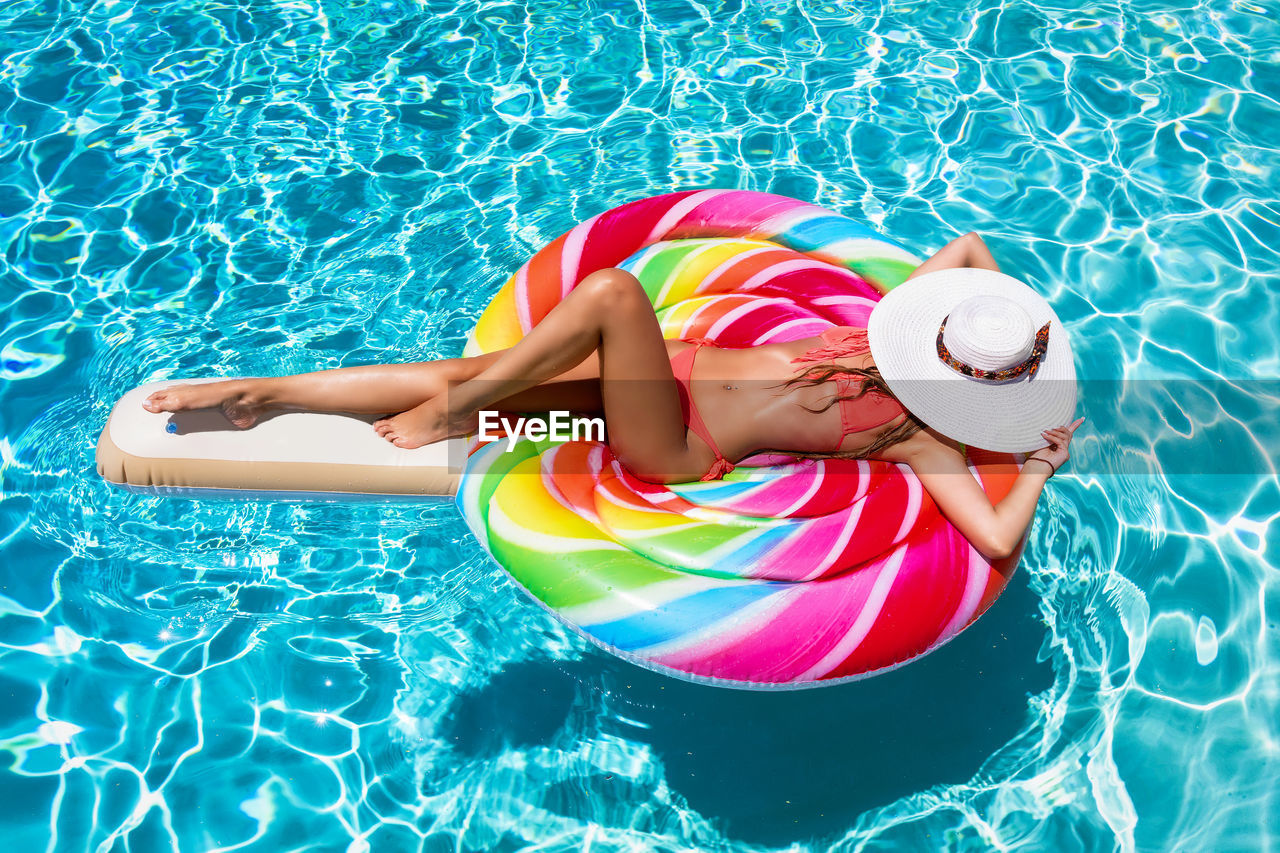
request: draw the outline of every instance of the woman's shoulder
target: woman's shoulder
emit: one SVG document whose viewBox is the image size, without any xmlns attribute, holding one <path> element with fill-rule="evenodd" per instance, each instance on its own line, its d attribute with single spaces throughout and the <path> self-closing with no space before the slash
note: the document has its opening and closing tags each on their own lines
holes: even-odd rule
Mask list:
<svg viewBox="0 0 1280 853">
<path fill-rule="evenodd" d="M 957 456 L 963 459 L 965 452 L 964 445 L 926 426 L 905 439 L 882 450 L 876 457 L 892 462 L 908 463 L 933 456 Z"/>
</svg>

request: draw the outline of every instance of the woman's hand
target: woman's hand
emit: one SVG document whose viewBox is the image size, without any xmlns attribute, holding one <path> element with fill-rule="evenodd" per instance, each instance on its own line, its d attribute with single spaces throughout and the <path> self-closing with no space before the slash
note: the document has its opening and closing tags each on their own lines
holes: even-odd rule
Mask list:
<svg viewBox="0 0 1280 853">
<path fill-rule="evenodd" d="M 1068 425 L 1042 431 L 1042 435 L 1048 443 L 1048 447 L 1036 451 L 1028 455 L 1028 459 L 1041 459 L 1051 464 L 1056 472 L 1069 458 L 1069 445 L 1075 431 L 1084 421 L 1085 417 L 1081 417 Z"/>
</svg>

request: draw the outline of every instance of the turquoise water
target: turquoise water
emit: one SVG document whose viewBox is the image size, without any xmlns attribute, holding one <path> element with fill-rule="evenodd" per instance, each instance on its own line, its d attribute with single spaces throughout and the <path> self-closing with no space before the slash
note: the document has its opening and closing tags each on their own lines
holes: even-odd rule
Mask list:
<svg viewBox="0 0 1280 853">
<path fill-rule="evenodd" d="M 16 850 L 210 850 L 1259 850 L 1279 844 L 1280 487 L 1276 478 L 1280 211 L 1280 12 L 1274 4 L 966 4 L 606 2 L 534 3 L 9 0 L 0 10 L 0 489 L 0 828 Z M 1045 291 L 1074 336 L 1087 424 L 1042 502 L 1022 569 L 1001 601 L 969 632 L 919 663 L 863 683 L 779 696 L 699 687 L 648 673 L 598 652 L 526 601 L 469 536 L 453 507 L 152 500 L 107 487 L 94 473 L 93 446 L 115 398 L 138 383 L 176 376 L 266 374 L 452 355 L 500 281 L 542 244 L 592 213 L 647 194 L 696 187 L 734 187 L 795 195 L 861 218 L 925 252 L 970 228 L 985 234 L 1001 262 Z"/>
</svg>

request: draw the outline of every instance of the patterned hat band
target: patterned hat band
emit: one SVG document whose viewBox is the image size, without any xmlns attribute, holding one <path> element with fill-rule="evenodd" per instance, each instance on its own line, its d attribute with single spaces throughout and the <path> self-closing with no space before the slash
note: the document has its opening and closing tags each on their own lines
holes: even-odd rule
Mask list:
<svg viewBox="0 0 1280 853">
<path fill-rule="evenodd" d="M 938 331 L 936 342 L 938 358 L 953 370 L 967 377 L 997 382 L 1012 379 L 1027 373 L 1027 379 L 1034 377 L 1047 348 L 1050 322 L 1046 322 L 1036 333 L 1031 353 L 1026 359 L 1015 365 L 998 370 L 987 370 L 971 366 L 953 356 L 944 342 L 944 335 L 949 315 L 943 319 Z"/>
</svg>

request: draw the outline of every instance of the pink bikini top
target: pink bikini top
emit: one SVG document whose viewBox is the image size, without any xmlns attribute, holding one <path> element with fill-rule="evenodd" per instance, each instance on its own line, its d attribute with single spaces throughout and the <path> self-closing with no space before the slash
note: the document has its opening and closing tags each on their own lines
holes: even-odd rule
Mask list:
<svg viewBox="0 0 1280 853">
<path fill-rule="evenodd" d="M 858 399 L 840 399 L 838 403 L 842 424 L 842 432 L 833 449 L 838 449 L 844 438 L 851 433 L 873 429 L 891 421 L 905 412 L 897 400 L 873 390 Z M 869 352 L 866 328 L 840 326 L 826 330 L 819 336 L 822 344 L 793 359 L 792 363 L 807 364 L 832 361 L 838 358 L 863 355 Z M 837 373 L 833 378 L 836 384 L 837 397 L 851 397 L 860 391 L 862 380 Z"/>
</svg>

